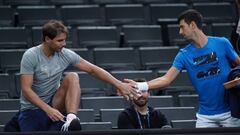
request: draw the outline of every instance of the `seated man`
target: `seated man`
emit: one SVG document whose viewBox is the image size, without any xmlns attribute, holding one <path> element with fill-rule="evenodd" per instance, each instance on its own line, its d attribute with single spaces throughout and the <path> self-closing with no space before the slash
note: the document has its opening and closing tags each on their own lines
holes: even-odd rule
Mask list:
<svg viewBox="0 0 240 135">
<path fill-rule="evenodd" d="M 132 100 L 133 102 L 132 103 L 133 105 L 128 108 L 127 108 L 119 114 L 118 121 L 118 128 L 121 129 L 135 129 L 154 128 L 171 128 L 171 126 L 169 125 L 167 120 L 163 114 L 158 110 L 156 110 L 148 105 L 148 98 L 150 95 L 149 91 L 142 91 L 142 93 L 140 97 L 136 99 L 137 98 L 133 98 Z"/>
<path fill-rule="evenodd" d="M 109 73 L 103 69 L 89 62 L 71 50 L 66 48 L 66 41 L 68 33 L 68 29 L 61 21 L 55 20 L 51 20 L 45 24 L 42 29 L 42 43 L 39 45 L 28 49 L 24 54 L 21 61 L 20 73 L 21 91 L 20 103 L 21 105 L 18 120 L 19 127 L 21 132 L 34 131 L 39 131 L 60 130 L 64 131 L 81 130 L 80 119 L 76 116 L 79 105 L 81 93 L 79 78 L 78 74 L 73 72 L 65 72 L 65 69 L 70 66 L 75 66 L 78 70 L 83 71 L 101 80 L 111 84 L 117 88 L 119 93 L 125 97 L 129 95 L 133 88 L 127 84 L 120 81 L 115 78 Z"/>
</svg>

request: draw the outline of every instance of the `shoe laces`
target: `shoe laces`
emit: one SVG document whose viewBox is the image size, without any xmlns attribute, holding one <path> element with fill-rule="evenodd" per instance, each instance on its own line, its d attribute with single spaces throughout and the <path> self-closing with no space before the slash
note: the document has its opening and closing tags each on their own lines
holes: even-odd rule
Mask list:
<svg viewBox="0 0 240 135">
<path fill-rule="evenodd" d="M 65 122 L 61 128 L 61 131 L 68 131 L 68 129 L 72 121 L 72 120 L 77 119 L 80 121 L 81 120 L 77 117 L 71 120 L 67 121 L 65 121 Z"/>
<path fill-rule="evenodd" d="M 68 131 L 68 128 L 71 122 L 72 121 L 66 121 L 61 128 L 61 131 Z"/>
</svg>

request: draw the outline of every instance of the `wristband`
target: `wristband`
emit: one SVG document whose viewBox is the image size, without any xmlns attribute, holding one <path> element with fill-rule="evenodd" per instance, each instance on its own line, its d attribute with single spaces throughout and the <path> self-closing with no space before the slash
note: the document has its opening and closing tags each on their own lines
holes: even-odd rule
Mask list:
<svg viewBox="0 0 240 135">
<path fill-rule="evenodd" d="M 148 91 L 149 87 L 147 83 L 148 82 L 137 82 L 137 87 L 139 91 Z"/>
</svg>

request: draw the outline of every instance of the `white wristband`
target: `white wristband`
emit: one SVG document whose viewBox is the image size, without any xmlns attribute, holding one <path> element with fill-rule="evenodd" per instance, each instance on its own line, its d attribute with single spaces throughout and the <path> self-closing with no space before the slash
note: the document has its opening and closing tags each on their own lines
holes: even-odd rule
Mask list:
<svg viewBox="0 0 240 135">
<path fill-rule="evenodd" d="M 149 87 L 147 83 L 148 82 L 137 82 L 137 87 L 139 91 L 148 91 Z"/>
</svg>

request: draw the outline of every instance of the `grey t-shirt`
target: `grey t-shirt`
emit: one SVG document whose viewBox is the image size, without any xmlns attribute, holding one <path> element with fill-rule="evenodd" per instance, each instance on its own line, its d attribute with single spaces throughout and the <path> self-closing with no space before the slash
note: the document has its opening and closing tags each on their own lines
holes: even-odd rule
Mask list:
<svg viewBox="0 0 240 135">
<path fill-rule="evenodd" d="M 42 49 L 42 45 L 38 45 L 38 46 L 28 49 L 24 54 L 22 58 L 20 72 L 20 74 L 32 74 L 33 76 L 33 81 L 32 88 L 35 93 L 46 103 L 50 102 L 57 89 L 60 85 L 60 81 L 62 77 L 63 73 L 64 70 L 70 65 L 74 65 L 80 63 L 80 61 L 81 57 L 74 52 L 69 49 L 63 48 L 61 52 L 56 52 L 53 57 L 49 58 L 44 54 Z M 20 102 L 21 106 L 21 110 L 32 109 L 36 109 L 37 107 L 30 102 L 21 94 Z"/>
</svg>

